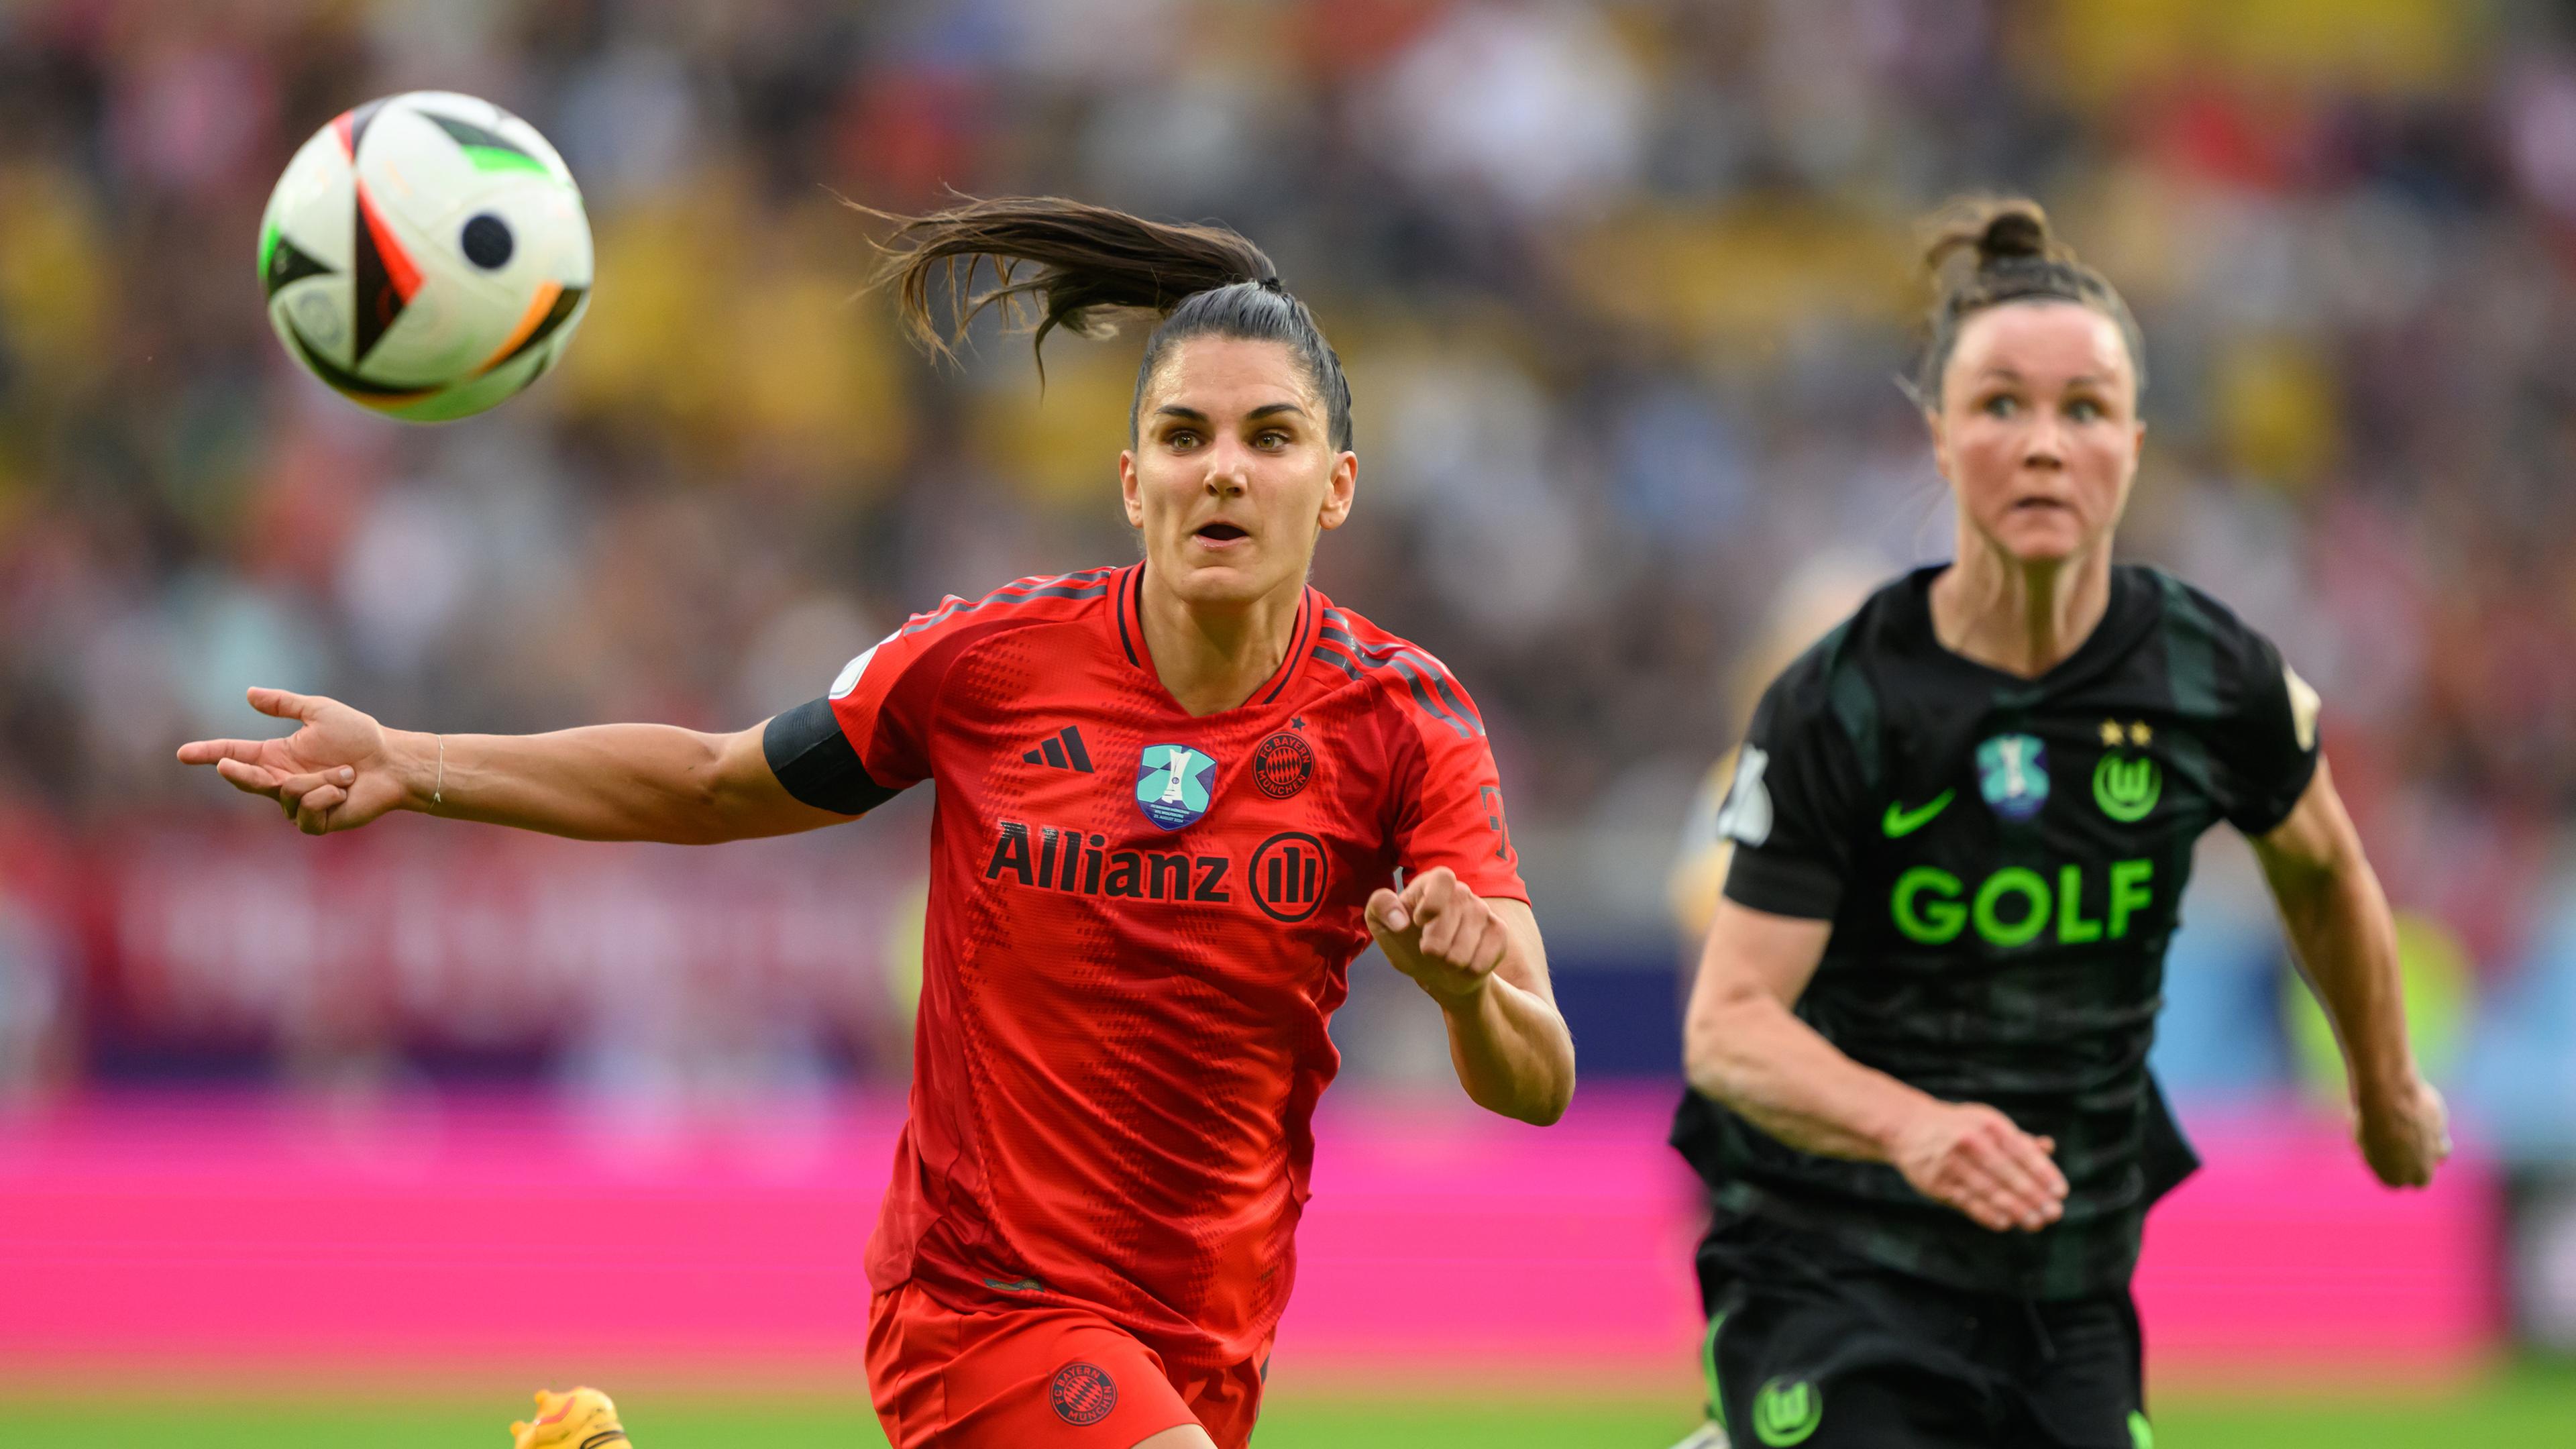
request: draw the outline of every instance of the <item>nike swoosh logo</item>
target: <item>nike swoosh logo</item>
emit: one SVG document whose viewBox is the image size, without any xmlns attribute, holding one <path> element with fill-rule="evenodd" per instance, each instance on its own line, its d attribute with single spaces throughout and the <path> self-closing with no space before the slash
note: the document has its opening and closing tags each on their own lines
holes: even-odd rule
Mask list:
<svg viewBox="0 0 2576 1449">
<path fill-rule="evenodd" d="M 1940 814 L 1952 800 L 1956 790 L 1945 790 L 1936 798 L 1910 812 L 1903 810 L 1899 803 L 1891 801 L 1883 818 L 1883 829 L 1887 838 L 1897 838 L 1910 834 Z"/>
</svg>

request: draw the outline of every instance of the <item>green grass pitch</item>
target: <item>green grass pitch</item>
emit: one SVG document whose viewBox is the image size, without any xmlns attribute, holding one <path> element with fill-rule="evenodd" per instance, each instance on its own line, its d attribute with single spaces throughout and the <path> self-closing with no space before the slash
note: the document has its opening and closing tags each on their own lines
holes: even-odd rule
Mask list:
<svg viewBox="0 0 2576 1449">
<path fill-rule="evenodd" d="M 23 1391 L 0 1398 L 0 1445 L 24 1449 L 504 1449 L 504 1425 L 523 1405 L 393 1397 L 194 1400 L 153 1396 L 147 1388 L 137 1395 L 68 1397 Z M 2527 1365 L 2503 1371 L 2472 1389 L 2441 1395 L 2164 1396 L 2158 1403 L 2157 1449 L 2350 1449 L 2354 1446 L 2455 1445 L 2494 1449 L 2576 1445 L 2576 1367 Z M 1689 1411 L 1671 1402 L 1520 1397 L 1500 1401 L 1430 1396 L 1417 1399 L 1283 1398 L 1265 1416 L 1255 1449 L 1665 1449 L 1689 1425 Z M 884 1442 L 863 1402 L 849 1398 L 767 1395 L 735 1401 L 703 1398 L 623 1404 L 627 1423 L 641 1449 L 875 1449 Z"/>
</svg>

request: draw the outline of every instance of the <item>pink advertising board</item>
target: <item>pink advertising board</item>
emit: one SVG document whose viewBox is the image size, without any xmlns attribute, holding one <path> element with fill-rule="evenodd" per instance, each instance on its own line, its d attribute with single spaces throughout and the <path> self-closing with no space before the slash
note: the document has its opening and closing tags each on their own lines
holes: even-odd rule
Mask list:
<svg viewBox="0 0 2576 1449">
<path fill-rule="evenodd" d="M 115 1098 L 0 1118 L 0 1379 L 129 1373 L 138 1365 L 226 1380 L 363 1369 L 382 1377 L 507 1374 L 534 1379 L 617 1372 L 857 1386 L 866 1307 L 861 1248 L 880 1195 L 898 1108 L 838 1100 L 678 1117 L 593 1112 L 513 1100 L 342 1106 L 273 1099 Z M 1661 1141 L 1668 1104 L 1660 1093 L 1591 1089 L 1566 1122 L 1544 1132 L 1433 1102 L 1345 1097 L 1325 1113 L 1295 1299 L 1278 1341 L 1276 1380 L 1283 1387 L 1486 1379 L 1549 1389 L 1691 1389 L 1698 1322 L 1688 1263 L 1696 1210 L 1692 1185 Z M 2210 1167 L 2156 1214 L 2138 1289 L 2159 1377 L 2296 1374 L 2438 1377 L 2472 1368 L 2495 1344 L 2497 1195 L 2491 1172 L 2468 1160 L 2429 1194 L 2382 1193 L 2328 1127 L 2270 1117 L 2195 1125 Z"/>
</svg>

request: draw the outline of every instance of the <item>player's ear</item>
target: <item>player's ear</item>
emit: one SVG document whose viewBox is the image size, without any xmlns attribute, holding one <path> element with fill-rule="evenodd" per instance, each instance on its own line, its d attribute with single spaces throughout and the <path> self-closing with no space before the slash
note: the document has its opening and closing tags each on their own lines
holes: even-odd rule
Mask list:
<svg viewBox="0 0 2576 1449">
<path fill-rule="evenodd" d="M 1130 527 L 1142 529 L 1143 521 L 1140 491 L 1135 465 L 1134 451 L 1123 449 L 1119 457 L 1119 471 L 1123 510 Z"/>
<path fill-rule="evenodd" d="M 1327 491 L 1319 516 L 1319 526 L 1325 530 L 1335 529 L 1347 521 L 1355 500 L 1357 461 L 1355 453 L 1345 450 L 1336 455 L 1327 483 Z"/>
</svg>

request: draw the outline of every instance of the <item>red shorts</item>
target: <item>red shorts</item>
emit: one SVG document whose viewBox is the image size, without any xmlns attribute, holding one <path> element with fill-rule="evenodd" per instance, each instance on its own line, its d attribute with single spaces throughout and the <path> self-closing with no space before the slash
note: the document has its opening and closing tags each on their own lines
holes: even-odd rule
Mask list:
<svg viewBox="0 0 2576 1449">
<path fill-rule="evenodd" d="M 873 1298 L 866 1361 L 873 1402 L 894 1449 L 1128 1449 L 1154 1433 L 1192 1423 L 1202 1425 L 1221 1449 L 1244 1449 L 1250 1438 L 1260 1401 L 1267 1351 L 1244 1363 L 1207 1371 L 1171 1365 L 1134 1335 L 1089 1310 L 1046 1305 L 968 1312 L 953 1311 L 908 1282 Z"/>
</svg>

